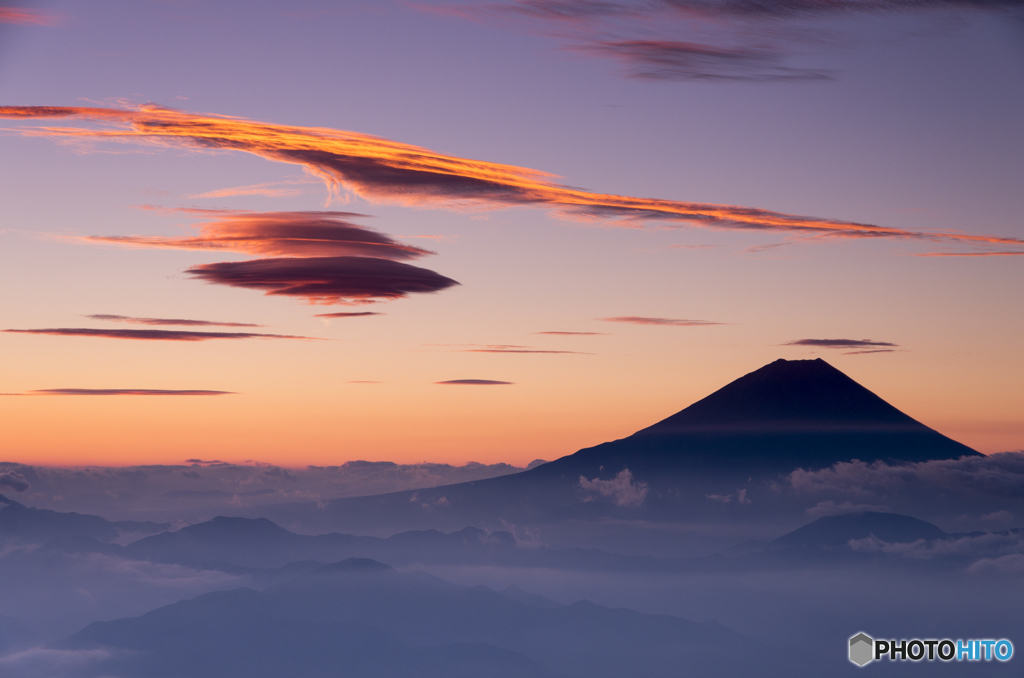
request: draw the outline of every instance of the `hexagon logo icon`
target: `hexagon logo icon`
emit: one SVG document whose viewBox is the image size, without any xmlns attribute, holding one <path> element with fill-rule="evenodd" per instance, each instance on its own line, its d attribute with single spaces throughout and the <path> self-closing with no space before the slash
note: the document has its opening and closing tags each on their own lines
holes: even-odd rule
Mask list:
<svg viewBox="0 0 1024 678">
<path fill-rule="evenodd" d="M 849 639 L 849 660 L 858 666 L 862 667 L 873 660 L 873 639 L 865 633 L 861 632 Z"/>
</svg>

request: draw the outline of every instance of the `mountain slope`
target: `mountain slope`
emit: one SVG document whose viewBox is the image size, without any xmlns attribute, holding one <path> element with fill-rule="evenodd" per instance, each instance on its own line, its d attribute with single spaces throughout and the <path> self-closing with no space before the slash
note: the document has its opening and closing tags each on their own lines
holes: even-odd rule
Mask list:
<svg viewBox="0 0 1024 678">
<path fill-rule="evenodd" d="M 905 463 L 979 455 L 973 450 L 946 437 L 903 413 L 823 360 L 777 361 L 742 377 L 678 413 L 628 437 L 589 448 L 521 473 L 473 482 L 391 494 L 335 500 L 324 510 L 313 511 L 309 505 L 279 506 L 264 514 L 286 524 L 301 523 L 309 528 L 354 530 L 387 529 L 461 528 L 467 524 L 494 527 L 505 521 L 523 525 L 607 517 L 667 520 L 733 511 L 751 498 L 743 492 L 756 492 L 761 485 L 799 468 L 818 469 L 853 460 Z M 723 497 L 723 506 L 707 500 L 711 496 Z"/>
<path fill-rule="evenodd" d="M 47 509 L 31 508 L 0 494 L 0 542 L 10 540 L 25 543 L 42 542 L 57 538 L 72 537 L 84 537 L 105 541 L 112 541 L 124 534 L 145 535 L 168 530 L 171 525 L 164 523 L 126 521 L 110 522 L 98 516 L 71 512 L 59 512 Z"/>
</svg>

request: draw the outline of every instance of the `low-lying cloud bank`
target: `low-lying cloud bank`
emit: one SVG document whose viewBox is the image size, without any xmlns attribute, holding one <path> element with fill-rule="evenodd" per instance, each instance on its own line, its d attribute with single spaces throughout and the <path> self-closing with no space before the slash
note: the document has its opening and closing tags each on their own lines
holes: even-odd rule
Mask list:
<svg viewBox="0 0 1024 678">
<path fill-rule="evenodd" d="M 887 510 L 941 523 L 947 531 L 983 529 L 998 530 L 1024 523 L 1024 450 L 985 456 L 904 464 L 868 463 L 857 461 L 836 464 L 826 469 L 811 471 L 799 469 L 791 473 L 777 489 L 792 493 L 799 501 L 810 504 L 807 514 L 811 517 L 862 510 Z"/>
<path fill-rule="evenodd" d="M 315 466 L 293 469 L 265 464 L 234 464 L 213 460 L 191 459 L 178 466 L 88 467 L 52 468 L 0 462 L 0 490 L 20 502 L 38 508 L 99 514 L 108 519 L 137 519 L 141 517 L 192 521 L 263 505 L 293 502 L 322 502 L 341 497 L 377 494 L 477 480 L 518 472 L 524 469 L 502 463 L 489 465 L 472 462 L 459 466 L 432 463 L 398 464 L 391 462 L 352 461 L 338 466 Z"/>
</svg>

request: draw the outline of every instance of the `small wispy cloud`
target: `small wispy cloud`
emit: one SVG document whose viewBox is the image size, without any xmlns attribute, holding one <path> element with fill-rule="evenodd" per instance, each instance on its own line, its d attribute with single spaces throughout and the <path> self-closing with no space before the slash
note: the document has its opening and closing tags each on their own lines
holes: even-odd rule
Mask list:
<svg viewBox="0 0 1024 678">
<path fill-rule="evenodd" d="M 493 353 L 522 354 L 568 354 L 591 355 L 593 354 L 574 351 L 558 350 L 552 350 L 520 345 L 497 345 L 475 344 L 443 344 L 439 345 L 433 344 L 428 344 L 428 346 L 440 347 L 452 352 L 475 353 Z"/>
<path fill-rule="evenodd" d="M 896 352 L 896 349 L 872 349 L 874 350 L 869 350 L 849 351 L 844 353 L 844 355 L 857 355 L 866 354 L 883 353 L 887 353 Z"/>
<path fill-rule="evenodd" d="M 8 329 L 0 331 L 8 333 L 61 336 L 89 337 L 136 340 L 173 341 L 193 342 L 220 339 L 238 340 L 249 339 L 290 339 L 309 340 L 314 338 L 302 336 L 241 332 L 216 332 L 173 330 L 123 329 L 78 328 L 43 328 L 41 329 Z"/>
<path fill-rule="evenodd" d="M 308 180 L 291 180 L 293 181 L 275 182 L 244 186 L 225 188 L 194 195 L 186 196 L 191 199 L 210 199 L 243 196 L 286 197 L 293 197 L 309 192 L 309 188 L 295 188 L 289 186 L 300 185 L 311 186 L 317 184 Z"/>
<path fill-rule="evenodd" d="M 0 24 L 30 25 L 43 26 L 52 26 L 57 24 L 58 20 L 57 15 L 28 8 L 22 7 L 6 7 L 0 6 Z"/>
<path fill-rule="evenodd" d="M 476 353 L 522 354 L 564 354 L 591 355 L 591 354 L 577 351 L 555 350 L 537 349 L 525 347 L 482 347 L 484 348 L 467 349 L 463 349 L 463 352 Z"/>
<path fill-rule="evenodd" d="M 968 252 L 937 252 L 919 253 L 914 256 L 929 257 L 963 257 L 1020 256 L 1024 255 L 1024 250 L 1020 251 L 990 251 Z"/>
<path fill-rule="evenodd" d="M 357 317 L 374 316 L 387 315 L 379 312 L 365 312 L 339 312 L 331 313 L 315 314 L 315 317 L 326 318 L 330 319 L 337 318 L 348 318 Z"/>
<path fill-rule="evenodd" d="M 512 385 L 512 382 L 494 380 L 480 379 L 458 379 L 452 380 L 434 382 L 439 385 L 462 385 L 481 386 L 504 385 Z"/>
<path fill-rule="evenodd" d="M 544 331 L 532 333 L 538 335 L 565 336 L 607 336 L 607 333 L 582 331 Z"/>
<path fill-rule="evenodd" d="M 8 393 L 0 395 L 33 396 L 207 396 L 232 395 L 237 393 L 226 391 L 186 389 L 96 389 L 73 388 L 62 388 L 58 389 L 46 389 L 29 391 L 21 393 Z"/>
<path fill-rule="evenodd" d="M 612 57 L 626 64 L 630 68 L 632 77 L 655 80 L 739 81 L 769 81 L 826 80 L 833 76 L 826 70 L 787 67 L 783 63 L 783 55 L 779 50 L 760 47 L 729 47 L 674 40 L 633 40 L 596 41 L 573 47 L 574 51 L 592 55 Z"/>
<path fill-rule="evenodd" d="M 600 318 L 601 321 L 642 325 L 665 326 L 701 326 L 722 325 L 723 323 L 702 320 L 652 317 L 629 316 Z"/>
<path fill-rule="evenodd" d="M 248 323 L 224 322 L 184 319 L 175 319 L 140 317 L 106 314 L 91 314 L 83 317 L 95 320 L 157 326 L 207 326 L 230 327 L 264 327 L 261 325 Z"/>
</svg>

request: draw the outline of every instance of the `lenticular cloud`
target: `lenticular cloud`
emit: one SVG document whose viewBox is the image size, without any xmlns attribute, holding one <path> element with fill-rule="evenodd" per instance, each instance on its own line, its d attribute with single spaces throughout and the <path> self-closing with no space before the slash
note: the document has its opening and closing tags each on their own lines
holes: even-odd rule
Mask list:
<svg viewBox="0 0 1024 678">
<path fill-rule="evenodd" d="M 198 235 L 177 237 L 133 236 L 93 236 L 86 239 L 91 242 L 143 247 L 227 251 L 255 255 L 275 255 L 270 258 L 196 265 L 185 273 L 210 283 L 264 291 L 268 295 L 293 297 L 320 304 L 351 304 L 400 299 L 410 294 L 436 292 L 459 283 L 433 271 L 398 261 L 422 257 L 433 252 L 396 241 L 387 235 L 344 220 L 364 215 L 341 212 L 255 212 L 204 210 L 175 210 L 193 215 L 212 216 L 214 220 L 200 224 Z"/>
<path fill-rule="evenodd" d="M 366 257 L 312 257 L 308 258 L 281 258 L 208 264 L 192 267 L 187 273 L 211 283 L 262 290 L 269 295 L 281 295 L 302 298 L 313 303 L 355 303 L 378 300 L 398 299 L 413 293 L 435 292 L 459 284 L 433 271 L 390 260 Z"/>
<path fill-rule="evenodd" d="M 325 211 L 279 212 L 263 212 L 204 210 L 177 210 L 186 213 L 218 218 L 200 225 L 198 235 L 186 237 L 120 236 L 93 236 L 86 239 L 91 241 L 144 247 L 233 251 L 248 254 L 293 257 L 338 256 L 356 256 L 389 259 L 414 259 L 433 252 L 396 241 L 384 234 L 342 219 L 364 216 L 350 213 Z"/>
</svg>

